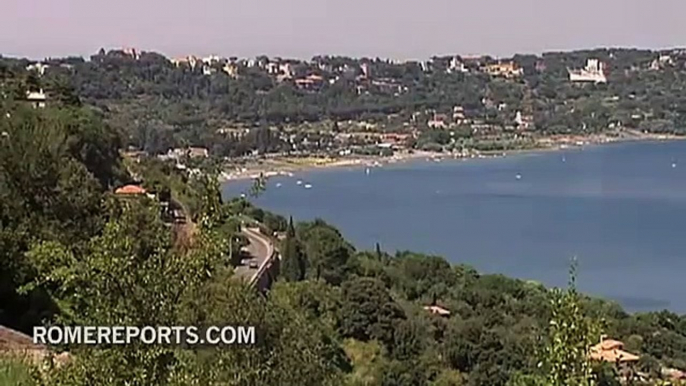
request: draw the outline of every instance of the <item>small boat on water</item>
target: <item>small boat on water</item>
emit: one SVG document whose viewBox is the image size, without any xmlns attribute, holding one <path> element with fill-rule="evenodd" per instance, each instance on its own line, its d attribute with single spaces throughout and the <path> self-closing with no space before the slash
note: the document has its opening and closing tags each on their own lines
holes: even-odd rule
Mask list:
<svg viewBox="0 0 686 386">
<path fill-rule="evenodd" d="M 280 183 L 276 183 L 275 187 L 276 186 L 278 188 L 282 186 L 282 184 Z"/>
<path fill-rule="evenodd" d="M 671 167 L 672 165 L 672 168 L 676 168 L 677 166 L 677 164 L 676 163 L 672 163 Z"/>
<path fill-rule="evenodd" d="M 306 184 L 304 185 L 305 189 L 311 189 L 312 187 L 312 185 L 310 184 Z"/>
<path fill-rule="evenodd" d="M 521 174 L 517 174 L 516 177 L 517 180 L 521 180 L 522 177 Z"/>
<path fill-rule="evenodd" d="M 370 169 L 368 168 L 366 168 L 365 172 L 368 176 L 370 173 Z"/>
<path fill-rule="evenodd" d="M 300 180 L 299 180 L 295 183 L 298 185 L 302 185 L 303 182 Z"/>
</svg>

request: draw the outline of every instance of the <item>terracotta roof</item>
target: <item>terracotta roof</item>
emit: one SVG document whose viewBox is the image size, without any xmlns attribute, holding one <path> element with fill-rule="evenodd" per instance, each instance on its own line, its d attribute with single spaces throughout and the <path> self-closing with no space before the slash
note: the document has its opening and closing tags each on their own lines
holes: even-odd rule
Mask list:
<svg viewBox="0 0 686 386">
<path fill-rule="evenodd" d="M 606 339 L 591 348 L 590 353 L 590 357 L 594 360 L 614 363 L 621 362 L 633 362 L 639 360 L 639 356 L 633 354 L 622 350 L 624 346 L 622 342 L 610 339 Z"/>
<path fill-rule="evenodd" d="M 146 190 L 136 185 L 126 185 L 115 190 L 115 194 L 128 195 L 132 195 L 145 194 Z"/>
<path fill-rule="evenodd" d="M 624 345 L 623 342 L 611 339 L 604 339 L 597 345 L 595 345 L 603 350 L 622 349 L 623 349 Z"/>
</svg>

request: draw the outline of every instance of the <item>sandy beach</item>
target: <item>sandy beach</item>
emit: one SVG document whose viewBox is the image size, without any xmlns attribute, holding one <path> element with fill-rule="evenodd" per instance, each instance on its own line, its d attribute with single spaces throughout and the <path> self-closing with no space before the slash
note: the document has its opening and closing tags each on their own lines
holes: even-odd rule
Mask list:
<svg viewBox="0 0 686 386">
<path fill-rule="evenodd" d="M 265 159 L 254 162 L 228 168 L 222 174 L 222 181 L 253 179 L 259 178 L 261 175 L 266 178 L 278 176 L 290 176 L 294 173 L 315 169 L 356 167 L 377 167 L 383 165 L 404 162 L 417 159 L 445 157 L 449 154 L 444 154 L 420 151 L 414 152 L 404 152 L 388 157 L 361 156 L 336 158 L 324 157 L 282 157 L 269 159 Z"/>
<path fill-rule="evenodd" d="M 501 157 L 524 153 L 553 151 L 557 151 L 571 148 L 622 142 L 638 141 L 679 140 L 686 138 L 682 136 L 643 133 L 635 131 L 625 131 L 619 136 L 597 135 L 577 136 L 559 135 L 537 139 L 534 146 L 524 149 L 500 151 L 478 151 L 452 152 L 402 151 L 388 157 L 374 156 L 318 157 L 311 156 L 305 157 L 290 157 L 286 156 L 262 159 L 239 165 L 228 165 L 221 177 L 221 181 L 255 179 L 261 176 L 266 178 L 278 176 L 292 176 L 293 173 L 316 169 L 356 167 L 375 167 L 421 159 L 433 160 L 450 159 L 474 159 L 492 157 Z"/>
</svg>

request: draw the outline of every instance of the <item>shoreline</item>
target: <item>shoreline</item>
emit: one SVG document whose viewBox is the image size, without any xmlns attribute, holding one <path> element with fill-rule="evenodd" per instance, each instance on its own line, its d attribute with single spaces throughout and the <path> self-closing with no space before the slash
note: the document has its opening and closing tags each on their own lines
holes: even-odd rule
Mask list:
<svg viewBox="0 0 686 386">
<path fill-rule="evenodd" d="M 600 146 L 612 144 L 636 142 L 663 142 L 681 140 L 686 140 L 685 136 L 649 134 L 631 131 L 629 136 L 613 137 L 605 135 L 577 136 L 562 136 L 548 137 L 539 139 L 533 147 L 512 150 L 490 151 L 481 151 L 471 150 L 459 153 L 451 152 L 440 153 L 424 151 L 402 152 L 389 157 L 375 156 L 360 156 L 349 158 L 329 158 L 312 156 L 303 158 L 291 157 L 276 157 L 271 159 L 271 163 L 262 161 L 254 164 L 246 165 L 239 170 L 223 171 L 220 177 L 220 182 L 253 180 L 262 176 L 266 178 L 281 176 L 291 177 L 296 173 L 306 172 L 316 170 L 354 168 L 370 168 L 403 163 L 422 159 L 439 162 L 446 159 L 465 160 L 475 159 L 496 158 L 526 154 L 552 152 L 583 148 L 589 146 Z M 298 160 L 305 161 L 298 164 Z"/>
</svg>

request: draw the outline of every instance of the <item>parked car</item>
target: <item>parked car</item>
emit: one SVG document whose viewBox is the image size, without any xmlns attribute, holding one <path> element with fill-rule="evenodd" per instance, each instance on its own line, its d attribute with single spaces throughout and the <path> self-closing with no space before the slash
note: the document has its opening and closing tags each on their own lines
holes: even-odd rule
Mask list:
<svg viewBox="0 0 686 386">
<path fill-rule="evenodd" d="M 255 269 L 259 268 L 258 262 L 254 260 L 252 260 L 251 262 L 250 260 L 249 267 L 251 269 Z"/>
</svg>

